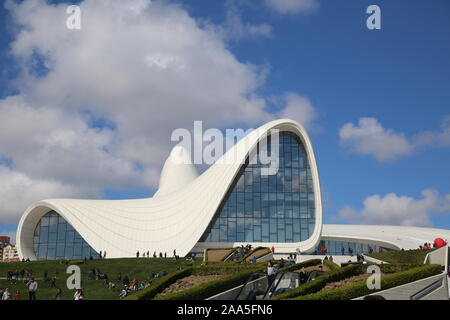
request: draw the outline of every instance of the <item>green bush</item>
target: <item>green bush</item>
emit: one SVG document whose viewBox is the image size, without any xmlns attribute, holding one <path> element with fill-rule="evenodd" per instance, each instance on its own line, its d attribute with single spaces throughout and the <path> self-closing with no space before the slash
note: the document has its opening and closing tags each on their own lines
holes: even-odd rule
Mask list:
<svg viewBox="0 0 450 320">
<path fill-rule="evenodd" d="M 337 264 L 334 262 L 327 259 L 325 260 L 324 258 L 323 263 L 324 265 L 328 267 L 331 271 L 339 270 L 341 267 Z"/>
<path fill-rule="evenodd" d="M 192 274 L 201 276 L 202 275 L 225 274 L 231 274 L 243 271 L 252 271 L 261 270 L 265 268 L 265 263 L 247 264 L 222 263 L 224 264 L 213 264 L 206 266 L 199 267 L 194 269 L 193 270 Z"/>
<path fill-rule="evenodd" d="M 398 263 L 394 264 L 384 264 L 378 265 L 380 268 L 382 273 L 386 274 L 390 274 L 399 272 L 404 271 L 422 266 L 424 265 L 422 264 L 409 264 L 401 263 Z"/>
<path fill-rule="evenodd" d="M 353 276 L 361 274 L 364 269 L 364 265 L 352 265 L 330 272 L 311 281 L 301 285 L 298 287 L 282 294 L 281 294 L 269 299 L 274 300 L 280 300 L 292 298 L 299 296 L 307 295 L 313 293 L 320 291 L 324 286 L 328 283 L 339 281 Z"/>
<path fill-rule="evenodd" d="M 321 259 L 312 259 L 303 262 L 287 266 L 280 269 L 279 271 L 295 271 L 300 269 L 304 267 L 306 268 L 307 267 L 313 266 L 321 264 Z"/>
<path fill-rule="evenodd" d="M 203 300 L 215 295 L 233 288 L 238 286 L 244 284 L 248 278 L 255 270 L 249 271 L 242 271 L 231 276 L 226 278 L 202 284 L 186 290 L 179 292 L 158 297 L 154 300 Z"/>
<path fill-rule="evenodd" d="M 389 289 L 401 285 L 412 282 L 435 275 L 441 273 L 441 265 L 423 265 L 425 266 L 417 267 L 412 269 L 383 276 L 381 279 L 381 290 L 371 290 L 367 287 L 366 280 L 359 281 L 339 288 L 329 290 L 297 297 L 293 300 L 347 300 L 356 298 L 377 292 L 377 291 Z"/>
</svg>

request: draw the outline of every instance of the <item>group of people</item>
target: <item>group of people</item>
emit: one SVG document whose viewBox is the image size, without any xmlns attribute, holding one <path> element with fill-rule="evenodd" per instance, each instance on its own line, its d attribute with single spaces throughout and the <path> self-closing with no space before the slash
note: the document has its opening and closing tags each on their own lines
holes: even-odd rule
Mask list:
<svg viewBox="0 0 450 320">
<path fill-rule="evenodd" d="M 141 255 L 139 249 L 136 253 L 136 258 L 141 258 L 139 257 L 146 258 L 150 258 L 150 251 L 145 252 L 144 250 Z M 155 250 L 152 256 L 154 258 L 160 257 L 158 258 L 167 258 L 167 252 L 159 252 L 158 256 Z M 176 253 L 176 249 L 174 249 L 173 252 L 172 258 L 175 259 L 179 259 L 179 257 Z"/>
<path fill-rule="evenodd" d="M 419 248 L 420 250 L 424 250 L 433 248 L 435 247 L 434 243 L 433 245 L 430 243 L 424 243 L 424 245 L 420 245 Z"/>
<path fill-rule="evenodd" d="M 119 294 L 119 298 L 122 299 L 128 296 L 131 291 L 137 291 L 142 290 L 146 288 L 152 284 L 152 280 L 144 280 L 140 282 L 139 283 L 139 279 L 135 278 L 134 278 L 131 283 L 128 284 L 124 284 L 124 285 Z M 114 286 L 109 288 L 114 289 Z"/>
<path fill-rule="evenodd" d="M 13 294 L 9 289 L 9 288 L 4 289 L 6 290 L 0 290 L 0 300 L 20 300 L 21 296 L 21 294 L 19 290 L 16 291 L 14 295 Z M 28 287 L 29 300 L 36 300 L 36 293 L 38 286 L 37 282 L 33 279 L 35 278 L 31 278 L 28 280 L 23 280 L 26 282 L 26 286 Z"/>
<path fill-rule="evenodd" d="M 325 246 L 321 246 L 321 247 L 315 249 L 314 254 L 317 255 L 327 255 L 328 251 L 328 250 Z M 353 256 L 354 254 L 354 250 L 352 247 L 348 247 L 347 250 L 343 247 L 341 249 L 341 255 L 346 255 L 346 253 L 347 251 L 348 255 Z M 374 249 L 370 246 L 368 246 L 368 253 L 370 254 L 374 252 Z M 382 252 L 384 248 L 380 247 L 379 247 L 378 252 Z M 363 253 L 358 253 L 358 255 L 361 254 Z"/>
<path fill-rule="evenodd" d="M 27 270 L 23 269 L 19 271 L 18 270 L 12 271 L 8 271 L 6 275 L 6 279 L 11 283 L 13 283 L 15 284 L 17 280 L 24 281 L 29 281 L 32 277 L 32 270 Z"/>
</svg>

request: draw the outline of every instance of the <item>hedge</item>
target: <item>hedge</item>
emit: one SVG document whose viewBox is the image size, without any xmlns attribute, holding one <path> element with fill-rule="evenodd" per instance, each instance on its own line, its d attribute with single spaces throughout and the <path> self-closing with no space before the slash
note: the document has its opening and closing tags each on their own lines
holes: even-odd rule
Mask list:
<svg viewBox="0 0 450 320">
<path fill-rule="evenodd" d="M 192 270 L 192 274 L 201 276 L 202 275 L 224 274 L 228 274 L 237 273 L 243 271 L 260 270 L 265 269 L 266 263 L 262 262 L 263 263 L 248 264 L 242 265 L 244 264 L 237 264 L 225 262 L 226 263 L 209 264 L 211 265 L 205 266 L 197 267 Z"/>
<path fill-rule="evenodd" d="M 297 297 L 291 300 L 348 300 L 360 297 L 380 291 L 388 289 L 422 279 L 441 273 L 441 265 L 426 265 L 424 266 L 418 267 L 408 270 L 387 275 L 381 277 L 381 289 L 372 289 L 367 288 L 366 280 L 359 281 L 342 287 L 320 292 Z"/>
<path fill-rule="evenodd" d="M 341 267 L 339 265 L 332 261 L 327 259 L 324 259 L 323 262 L 324 265 L 328 267 L 331 271 L 339 270 Z"/>
<path fill-rule="evenodd" d="M 300 296 L 311 294 L 319 291 L 329 283 L 339 281 L 347 278 L 353 276 L 361 274 L 364 269 L 363 266 L 365 265 L 351 265 L 346 267 L 330 272 L 311 281 L 301 285 L 298 287 L 289 291 L 271 298 L 271 300 L 279 300 L 288 299 Z"/>
<path fill-rule="evenodd" d="M 207 283 L 202 284 L 186 290 L 179 292 L 162 296 L 155 298 L 155 300 L 203 300 L 215 295 L 236 287 L 245 283 L 248 278 L 255 270 L 251 270 L 249 271 L 243 271 L 226 278 L 217 280 Z"/>
<path fill-rule="evenodd" d="M 318 265 L 322 263 L 320 259 L 312 259 L 306 261 L 290 265 L 286 267 L 280 268 L 279 271 L 295 271 L 300 269 L 304 267 L 306 268 L 307 267 Z"/>
</svg>

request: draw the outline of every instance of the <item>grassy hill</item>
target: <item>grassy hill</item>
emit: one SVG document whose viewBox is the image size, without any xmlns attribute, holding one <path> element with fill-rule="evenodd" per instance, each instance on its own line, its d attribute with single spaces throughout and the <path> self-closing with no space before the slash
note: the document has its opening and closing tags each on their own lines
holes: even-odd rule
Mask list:
<svg viewBox="0 0 450 320">
<path fill-rule="evenodd" d="M 57 279 L 56 286 L 62 289 L 62 300 L 72 300 L 74 291 L 67 289 L 66 283 L 67 277 L 71 275 L 66 273 L 67 267 L 72 264 L 80 265 L 82 278 L 82 286 L 86 300 L 117 300 L 119 291 L 122 286 L 117 279 L 120 272 L 123 279 L 126 275 L 131 280 L 136 277 L 140 280 L 151 280 L 155 283 L 163 280 L 165 277 L 154 279 L 152 277 L 152 273 L 160 273 L 167 272 L 169 275 L 175 272 L 180 268 L 184 269 L 201 263 L 203 259 L 196 259 L 194 262 L 183 259 L 175 260 L 169 258 L 165 259 L 159 258 L 128 258 L 124 259 L 88 260 L 86 264 L 82 260 L 72 261 L 65 265 L 59 261 L 44 261 L 22 262 L 0 263 L 0 289 L 9 288 L 13 295 L 18 289 L 21 293 L 21 300 L 28 299 L 27 287 L 23 281 L 18 281 L 14 284 L 7 281 L 6 278 L 8 271 L 32 270 L 33 276 L 38 282 L 37 300 L 54 300 L 55 289 L 50 287 L 50 282 L 45 283 L 42 279 L 46 270 L 48 273 L 48 277 L 53 277 L 56 273 Z M 114 290 L 109 289 L 102 280 L 88 280 L 88 274 L 90 269 L 97 269 L 102 273 L 108 275 L 109 280 L 117 284 L 118 288 Z"/>
<path fill-rule="evenodd" d="M 394 251 L 377 253 L 369 254 L 365 254 L 370 257 L 371 257 L 390 263 L 398 263 L 419 264 L 423 264 L 425 258 L 427 254 L 435 249 L 420 250 L 418 249 L 416 250 Z"/>
</svg>

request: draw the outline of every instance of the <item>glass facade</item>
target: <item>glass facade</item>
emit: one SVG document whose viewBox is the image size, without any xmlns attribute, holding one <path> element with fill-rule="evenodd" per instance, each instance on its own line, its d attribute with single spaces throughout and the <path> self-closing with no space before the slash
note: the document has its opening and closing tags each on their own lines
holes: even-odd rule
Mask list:
<svg viewBox="0 0 450 320">
<path fill-rule="evenodd" d="M 98 253 L 94 250 L 66 220 L 53 210 L 43 216 L 36 227 L 34 233 L 33 241 L 35 254 L 38 260 L 73 259 L 80 259 L 93 257 L 95 259 L 100 257 Z"/>
<path fill-rule="evenodd" d="M 261 170 L 265 166 L 247 160 L 241 169 L 210 224 L 200 240 L 202 242 L 255 242 L 288 243 L 304 241 L 312 235 L 315 225 L 315 197 L 310 167 L 305 148 L 297 136 L 291 133 L 279 133 L 279 169 L 276 174 L 266 176 L 261 174 Z M 268 154 L 271 153 L 270 136 L 267 145 Z M 261 146 L 257 145 L 257 152 L 258 158 Z"/>
<path fill-rule="evenodd" d="M 343 241 L 325 240 L 321 240 L 319 245 L 315 251 L 317 253 L 331 255 L 355 255 L 365 253 L 372 253 L 386 251 L 392 251 L 392 249 L 385 248 L 377 245 L 360 242 L 349 242 Z"/>
</svg>

